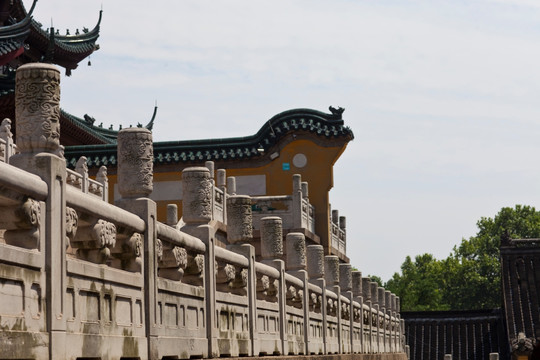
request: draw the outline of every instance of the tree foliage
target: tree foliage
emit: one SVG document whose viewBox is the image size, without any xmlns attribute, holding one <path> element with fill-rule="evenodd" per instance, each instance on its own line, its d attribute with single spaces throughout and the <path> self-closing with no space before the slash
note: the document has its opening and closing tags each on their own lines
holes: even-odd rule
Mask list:
<svg viewBox="0 0 540 360">
<path fill-rule="evenodd" d="M 487 309 L 501 307 L 501 293 L 499 248 L 501 237 L 505 234 L 509 234 L 511 238 L 540 238 L 540 212 L 536 211 L 534 207 L 517 205 L 513 208 L 507 207 L 501 209 L 498 214 L 491 218 L 482 217 L 477 223 L 478 231 L 476 235 L 462 241 L 458 246 L 454 246 L 452 253 L 446 259 L 437 260 L 430 254 L 424 254 L 415 257 L 414 262 L 408 255 L 401 267 L 401 274 L 397 273 L 384 285 L 389 290 L 395 293 L 400 297 L 402 310 L 409 311 Z"/>
</svg>

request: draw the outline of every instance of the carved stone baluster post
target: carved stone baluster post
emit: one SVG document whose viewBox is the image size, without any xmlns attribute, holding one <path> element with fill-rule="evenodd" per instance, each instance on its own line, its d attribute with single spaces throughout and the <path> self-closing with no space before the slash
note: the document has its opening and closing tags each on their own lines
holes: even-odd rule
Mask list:
<svg viewBox="0 0 540 360">
<path fill-rule="evenodd" d="M 216 172 L 216 176 L 217 184 L 216 184 L 220 190 L 221 189 L 225 194 L 226 192 L 226 185 L 227 187 L 226 180 L 226 170 L 224 169 L 218 169 Z"/>
<path fill-rule="evenodd" d="M 58 69 L 54 66 L 46 64 L 27 64 L 18 68 L 16 75 L 16 90 L 15 94 L 17 146 L 20 152 L 17 156 L 16 166 L 30 171 L 34 168 L 36 155 L 44 153 L 51 154 L 57 154 L 60 144 L 60 108 L 59 104 L 60 98 L 60 75 Z"/>
<path fill-rule="evenodd" d="M 307 220 L 305 226 L 309 231 L 314 231 L 313 227 L 313 213 L 311 209 L 311 206 L 309 202 L 309 189 L 308 182 L 301 182 L 301 186 L 302 196 L 306 203 L 306 218 Z"/>
<path fill-rule="evenodd" d="M 362 282 L 362 273 L 359 271 L 352 271 L 352 292 L 354 301 L 357 301 L 359 304 L 358 316 L 360 320 L 360 331 L 359 338 L 360 342 L 358 350 L 362 354 L 364 351 L 364 336 L 363 309 Z"/>
<path fill-rule="evenodd" d="M 76 166 L 75 167 L 75 171 L 81 175 L 82 177 L 81 188 L 83 193 L 88 193 L 89 188 L 87 159 L 85 156 L 81 156 L 77 162 Z"/>
<path fill-rule="evenodd" d="M 373 325 L 376 333 L 375 335 L 373 352 L 377 352 L 377 353 L 381 351 L 380 346 L 379 336 L 380 326 L 379 308 L 378 289 L 378 283 L 371 281 L 370 284 L 372 305 L 374 310 L 374 314 L 375 318 L 373 320 Z"/>
<path fill-rule="evenodd" d="M 396 305 L 396 295 L 393 293 L 391 293 L 390 297 L 392 320 L 392 347 L 394 351 L 395 352 L 399 352 L 396 339 L 397 339 L 397 328 L 396 324 L 397 320 Z"/>
<path fill-rule="evenodd" d="M 322 245 L 307 245 L 307 267 L 310 282 L 320 287 L 322 291 L 321 298 L 320 297 L 322 320 L 322 328 L 323 354 L 327 354 L 327 331 L 326 304 L 327 302 L 325 288 L 326 290 L 324 262 L 324 249 Z"/>
<path fill-rule="evenodd" d="M 172 227 L 176 227 L 176 226 L 178 222 L 178 208 L 176 204 L 168 204 L 167 207 L 167 225 L 171 226 Z"/>
<path fill-rule="evenodd" d="M 249 196 L 241 195 L 233 195 L 228 198 L 227 203 L 227 239 L 230 244 L 247 243 L 252 242 L 252 218 L 251 199 Z"/>
<path fill-rule="evenodd" d="M 331 247 L 332 247 L 337 251 L 339 251 L 339 228 L 337 225 L 338 220 L 339 216 L 339 211 L 335 209 L 333 209 L 332 211 L 331 209 L 330 230 L 330 237 Z"/>
<path fill-rule="evenodd" d="M 342 333 L 341 324 L 341 305 L 340 288 L 339 284 L 340 280 L 339 275 L 339 257 L 332 255 L 326 255 L 325 258 L 325 278 L 327 287 L 330 291 L 334 292 L 337 296 L 336 312 L 337 324 L 337 337 L 338 349 L 331 349 L 332 352 L 342 353 L 340 345 L 342 341 L 341 331 Z"/>
<path fill-rule="evenodd" d="M 349 299 L 349 322 L 348 320 L 350 330 L 348 339 L 343 338 L 343 340 L 349 342 L 349 352 L 352 352 L 354 335 L 353 306 L 353 302 L 354 300 L 352 292 L 352 272 L 350 264 L 339 264 L 340 280 L 340 284 L 341 294 L 342 294 Z M 341 321 L 346 321 L 345 319 Z"/>
<path fill-rule="evenodd" d="M 146 349 L 148 358 L 158 358 L 158 353 L 155 344 L 157 339 L 158 311 L 158 293 L 157 289 L 158 263 L 156 248 L 158 245 L 156 225 L 157 217 L 156 203 L 148 197 L 153 190 L 153 149 L 152 134 L 147 128 L 125 128 L 118 133 L 118 145 L 117 149 L 118 155 L 118 188 L 121 198 L 115 203 L 120 207 L 125 209 L 137 215 L 144 220 L 146 227 L 143 238 L 143 269 L 142 273 L 144 280 L 144 301 L 146 309 L 144 318 L 145 330 L 148 341 Z M 124 356 L 139 356 L 135 354 L 124 354 Z"/>
<path fill-rule="evenodd" d="M 227 239 L 230 244 L 226 247 L 230 250 L 238 253 L 246 257 L 249 261 L 248 272 L 247 290 L 248 294 L 248 316 L 251 344 L 251 348 L 249 356 L 254 356 L 259 354 L 259 346 L 257 324 L 256 302 L 257 280 L 255 268 L 255 249 L 252 243 L 252 220 L 251 197 L 243 195 L 230 196 L 227 200 Z"/>
<path fill-rule="evenodd" d="M 50 358 L 65 358 L 65 342 L 66 320 L 64 313 L 64 295 L 66 291 L 66 239 L 65 222 L 66 211 L 65 192 L 66 174 L 65 161 L 55 155 L 60 147 L 60 105 L 60 72 L 55 66 L 39 63 L 20 66 L 16 73 L 15 105 L 16 109 L 16 142 L 20 153 L 10 157 L 10 164 L 37 175 L 48 184 L 49 192 L 46 200 L 45 221 L 45 268 L 49 271 L 45 273 L 47 297 L 45 313 L 47 317 L 47 330 L 50 334 L 49 351 Z"/>
<path fill-rule="evenodd" d="M 339 221 L 339 210 L 335 209 L 333 209 L 331 215 L 332 213 L 332 223 L 336 225 L 338 225 Z"/>
<path fill-rule="evenodd" d="M 346 243 L 347 245 L 346 238 L 346 217 L 344 216 L 340 216 L 339 219 L 339 227 L 342 233 L 341 238 L 343 241 L 343 248 L 342 250 L 340 246 L 340 252 L 344 254 L 346 254 Z"/>
<path fill-rule="evenodd" d="M 206 309 L 206 324 L 208 344 L 208 352 L 205 357 L 215 357 L 219 356 L 218 340 L 218 333 L 216 317 L 216 288 L 215 243 L 216 239 L 215 229 L 209 224 L 212 219 L 212 197 L 213 185 L 209 169 L 205 167 L 193 167 L 182 170 L 182 176 L 183 198 L 182 204 L 183 212 L 182 218 L 186 224 L 181 230 L 200 239 L 206 244 L 206 251 L 204 255 L 204 271 L 205 287 Z"/>
<path fill-rule="evenodd" d="M 234 177 L 227 177 L 227 193 L 230 195 L 236 195 L 236 178 Z"/>
<path fill-rule="evenodd" d="M 205 168 L 206 166 L 209 170 L 210 174 L 210 178 L 211 178 L 213 183 L 214 183 L 215 169 L 214 162 L 212 161 L 206 161 L 205 164 Z"/>
<path fill-rule="evenodd" d="M 386 290 L 385 291 L 385 300 L 386 316 L 388 316 L 387 323 L 385 330 L 387 334 L 386 336 L 386 340 L 387 344 L 386 349 L 387 352 L 393 352 L 392 339 L 392 325 L 393 321 L 392 316 L 391 291 L 387 290 Z"/>
<path fill-rule="evenodd" d="M 302 203 L 303 195 L 302 197 L 301 174 L 293 174 L 293 180 L 292 205 L 293 228 L 298 229 L 302 228 Z"/>
<path fill-rule="evenodd" d="M 403 351 L 405 343 L 405 339 L 404 338 L 405 334 L 404 331 L 404 325 L 402 328 L 401 324 L 405 320 L 401 319 L 400 312 L 400 300 L 399 296 L 396 295 L 396 310 L 398 322 L 398 343 L 399 351 Z"/>
<path fill-rule="evenodd" d="M 103 200 L 108 203 L 109 195 L 109 187 L 107 175 L 107 167 L 103 165 L 99 169 L 96 175 L 96 181 L 97 181 L 102 184 L 103 188 Z"/>
<path fill-rule="evenodd" d="M 214 180 L 215 172 L 214 161 L 207 161 L 205 162 L 205 166 L 209 171 L 210 177 L 212 185 L 211 195 L 212 219 L 215 219 L 216 217 L 215 213 L 216 209 L 216 196 L 214 188 L 215 184 L 215 178 Z M 225 204 L 223 204 L 223 207 L 225 207 Z"/>
<path fill-rule="evenodd" d="M 286 268 L 287 272 L 301 280 L 303 285 L 303 290 L 302 305 L 304 316 L 304 323 L 303 321 L 304 329 L 304 346 L 303 353 L 308 355 L 309 327 L 310 323 L 309 308 L 309 295 L 307 266 L 306 251 L 305 236 L 301 233 L 293 233 L 286 234 Z"/>
<path fill-rule="evenodd" d="M 379 311 L 380 313 L 379 318 L 380 320 L 379 325 L 380 329 L 379 327 L 380 335 L 382 332 L 382 345 L 382 347 L 380 343 L 383 352 L 387 352 L 386 345 L 387 345 L 386 338 L 386 312 L 385 293 L 385 289 L 382 287 L 378 287 Z"/>
<path fill-rule="evenodd" d="M 9 163 L 9 159 L 14 153 L 14 148 L 13 135 L 11 131 L 11 125 L 12 123 L 10 119 L 6 118 L 1 122 L 0 128 L 0 139 L 4 140 L 4 144 L 5 148 L 3 150 L 3 156 L 4 162 Z"/>
<path fill-rule="evenodd" d="M 368 322 L 368 327 L 369 335 L 367 341 L 365 343 L 364 349 L 366 353 L 372 353 L 373 345 L 372 337 L 373 327 L 372 322 L 373 324 L 372 317 L 372 305 L 373 305 L 371 297 L 371 278 L 362 277 L 362 292 L 363 298 L 368 308 L 367 318 Z"/>
<path fill-rule="evenodd" d="M 302 194 L 303 198 L 307 200 L 309 199 L 309 189 L 308 182 L 301 182 L 301 186 Z"/>
<path fill-rule="evenodd" d="M 280 217 L 263 217 L 261 221 L 260 231 L 261 235 L 261 252 L 262 262 L 277 269 L 280 274 L 278 294 L 279 310 L 279 326 L 281 345 L 279 350 L 281 355 L 288 354 L 287 334 L 286 329 L 287 324 L 286 309 L 286 301 L 285 264 L 282 259 L 283 255 L 283 244 L 282 221 Z"/>
<path fill-rule="evenodd" d="M 192 168 L 187 168 L 182 171 L 183 201 L 182 200 L 183 215 L 183 219 L 186 224 L 191 225 L 205 224 L 212 220 L 212 180 L 209 171 L 206 167 L 190 167 Z"/>
<path fill-rule="evenodd" d="M 227 185 L 226 170 L 224 169 L 219 169 L 216 171 L 216 175 L 217 187 L 222 191 L 223 195 L 223 204 L 227 203 L 228 196 L 227 189 Z M 227 206 L 223 206 L 223 221 L 225 225 L 227 222 Z"/>
</svg>

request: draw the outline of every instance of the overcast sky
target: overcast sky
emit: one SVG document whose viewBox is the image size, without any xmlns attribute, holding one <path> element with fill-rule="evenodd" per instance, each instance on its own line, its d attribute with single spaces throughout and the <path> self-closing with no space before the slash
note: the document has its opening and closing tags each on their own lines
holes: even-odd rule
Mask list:
<svg viewBox="0 0 540 360">
<path fill-rule="evenodd" d="M 48 27 L 51 22 L 62 31 L 95 26 L 102 3 L 104 12 L 100 40 L 101 49 L 91 56 L 92 67 L 83 61 L 70 78 L 62 78 L 62 108 L 76 116 L 90 115 L 107 127 L 148 122 L 156 100 L 159 107 L 153 140 L 159 141 L 244 136 L 254 134 L 271 116 L 288 109 L 305 107 L 326 111 L 329 105 L 345 107 L 344 122 L 354 130 L 355 138 L 335 165 L 331 204 L 347 217 L 348 253 L 352 264 L 365 274 L 377 274 L 387 281 L 400 267 L 406 255 L 413 256 L 427 252 L 444 259 L 456 244 L 476 233 L 476 221 L 483 216 L 494 216 L 501 207 L 527 204 L 540 207 L 540 4 L 537 0 L 359 1 L 332 0 L 278 1 L 209 1 L 43 0 L 38 2 L 34 18 Z M 24 0 L 28 9 L 32 1 Z"/>
</svg>

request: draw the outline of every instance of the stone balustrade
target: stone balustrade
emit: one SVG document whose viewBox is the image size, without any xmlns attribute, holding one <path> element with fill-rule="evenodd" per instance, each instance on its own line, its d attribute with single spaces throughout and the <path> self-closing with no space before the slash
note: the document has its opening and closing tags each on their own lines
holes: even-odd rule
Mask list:
<svg viewBox="0 0 540 360">
<path fill-rule="evenodd" d="M 341 254 L 346 254 L 346 216 L 339 216 L 339 210 L 332 210 L 331 215 L 330 224 L 331 222 L 331 246 Z"/>
<path fill-rule="evenodd" d="M 270 355 L 331 354 L 393 354 L 392 359 L 405 359 L 403 325 L 399 316 L 399 299 L 362 276 L 333 256 L 325 256 L 321 245 L 306 245 L 304 234 L 291 232 L 283 239 L 283 218 L 270 216 L 260 219 L 261 257 L 257 262 L 252 237 L 252 198 L 235 195 L 232 183 L 220 169 L 215 184 L 212 166 L 187 168 L 183 172 L 183 220 L 179 221 L 175 205 L 168 208 L 166 224 L 157 221 L 156 203 L 148 198 L 153 186 L 151 133 L 143 128 L 123 129 L 118 138 L 118 180 L 121 197 L 114 205 L 92 190 L 83 158 L 75 172 L 69 172 L 54 140 L 59 130 L 54 123 L 56 95 L 53 85 L 52 95 L 43 90 L 37 100 L 39 107 L 51 95 L 50 110 L 30 116 L 36 124 L 51 124 L 53 130 L 42 137 L 36 129 L 33 133 L 16 132 L 26 136 L 23 151 L 0 163 L 0 348 L 0 358 L 19 359 L 181 359 Z M 57 83 L 54 67 L 42 64 L 19 68 L 16 79 Z M 222 196 L 222 209 L 218 216 L 227 220 L 226 233 L 215 218 L 216 188 Z M 25 116 L 35 104 L 20 93 L 17 113 Z M 106 194 L 106 181 L 98 176 L 96 181 Z M 35 126 L 45 131 L 51 127 Z"/>
<path fill-rule="evenodd" d="M 266 196 L 255 196 L 251 197 L 252 201 L 253 215 L 253 225 L 256 230 L 260 229 L 260 223 L 262 218 L 270 216 L 277 216 L 281 218 L 283 222 L 283 229 L 294 230 L 305 229 L 314 234 L 315 232 L 315 211 L 314 206 L 309 203 L 308 192 L 308 182 L 302 182 L 300 174 L 293 174 L 293 193 L 290 195 Z"/>
<path fill-rule="evenodd" d="M 88 173 L 87 158 L 83 156 L 79 158 L 74 170 L 67 169 L 67 173 L 66 180 L 68 185 L 78 189 L 84 193 L 93 195 L 105 201 L 108 201 L 108 186 L 107 169 L 104 165 L 100 167 L 96 176 L 96 180 L 90 179 Z"/>
</svg>

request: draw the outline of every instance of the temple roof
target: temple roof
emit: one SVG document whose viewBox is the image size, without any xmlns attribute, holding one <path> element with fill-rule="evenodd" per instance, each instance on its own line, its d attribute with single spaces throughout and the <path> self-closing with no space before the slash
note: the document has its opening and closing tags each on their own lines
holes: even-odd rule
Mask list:
<svg viewBox="0 0 540 360">
<path fill-rule="evenodd" d="M 31 14 L 38 0 L 34 0 L 31 10 L 27 12 L 21 0 L 0 0 L 0 5 L 7 15 L 0 26 L 0 55 L 4 55 L 4 60 L 1 64 L 9 64 L 13 67 L 30 62 L 45 62 L 57 64 L 65 68 L 67 76 L 77 67 L 80 62 L 100 47 L 96 43 L 99 36 L 100 25 L 102 17 L 102 11 L 100 11 L 97 23 L 91 31 L 83 27 L 82 33 L 77 30 L 75 34 L 60 35 L 54 28 L 44 29 L 40 23 L 32 19 Z M 9 59 L 6 55 L 11 53 L 15 55 Z"/>
<path fill-rule="evenodd" d="M 410 347 L 410 359 L 442 359 L 445 354 L 452 354 L 454 359 L 481 360 L 487 359 L 490 353 L 499 353 L 501 359 L 509 359 L 509 350 L 505 332 L 504 320 L 501 308 L 491 310 L 437 311 L 401 312 L 401 316 L 405 321 L 405 332 L 406 342 Z"/>
<path fill-rule="evenodd" d="M 501 257 L 502 273 L 501 271 L 504 308 L 507 325 L 508 338 L 513 351 L 530 351 L 540 335 L 540 239 L 527 239 L 513 240 L 506 238 L 501 240 Z"/>
<path fill-rule="evenodd" d="M 0 64 L 6 64 L 24 52 L 24 42 L 30 33 L 31 31 L 32 19 L 31 15 L 35 7 L 37 0 L 34 1 L 31 8 L 21 20 L 14 22 L 6 9 L 9 5 L 7 2 L 2 4 L 3 15 L 1 19 L 3 25 L 0 28 Z"/>
<path fill-rule="evenodd" d="M 95 119 L 87 114 L 86 114 L 81 118 L 61 110 L 61 134 L 64 134 L 66 126 L 71 126 L 79 130 L 82 136 L 86 136 L 89 138 L 93 138 L 97 140 L 97 142 L 80 140 L 76 143 L 69 144 L 67 143 L 61 143 L 66 146 L 79 145 L 82 143 L 88 145 L 93 144 L 116 144 L 117 135 L 119 130 L 113 130 L 112 125 L 108 128 L 103 128 L 102 123 L 98 126 L 94 125 Z M 148 124 L 143 127 L 152 130 L 157 112 L 157 107 L 155 105 L 152 116 Z"/>
<path fill-rule="evenodd" d="M 331 107 L 332 114 L 309 109 L 297 109 L 286 111 L 276 115 L 266 122 L 256 134 L 244 137 L 196 140 L 154 142 L 154 163 L 161 164 L 199 163 L 203 161 L 229 161 L 261 158 L 267 155 L 270 149 L 290 133 L 299 134 L 305 133 L 329 140 L 338 140 L 346 143 L 355 137 L 350 128 L 345 126 L 341 117 L 342 109 L 337 110 Z M 108 145 L 73 146 L 66 148 L 65 154 L 68 165 L 74 166 L 80 156 L 87 156 L 89 167 L 98 167 L 102 165 L 116 165 L 116 144 L 106 144 Z"/>
</svg>

